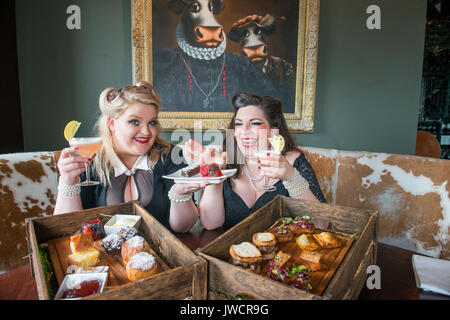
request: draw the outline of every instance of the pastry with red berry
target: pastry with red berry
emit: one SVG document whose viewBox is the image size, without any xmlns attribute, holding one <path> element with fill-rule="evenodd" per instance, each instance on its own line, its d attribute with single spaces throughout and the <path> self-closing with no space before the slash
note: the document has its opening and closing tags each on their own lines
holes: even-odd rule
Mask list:
<svg viewBox="0 0 450 320">
<path fill-rule="evenodd" d="M 218 164 L 214 163 L 213 164 L 201 166 L 200 169 L 201 176 L 204 178 L 215 177 L 219 177 L 223 176 L 223 175 Z"/>
<path fill-rule="evenodd" d="M 87 233 L 91 234 L 94 241 L 97 240 L 104 238 L 106 235 L 103 224 L 99 219 L 95 219 L 95 220 L 83 222 L 81 226 L 81 232 L 83 233 Z"/>
</svg>

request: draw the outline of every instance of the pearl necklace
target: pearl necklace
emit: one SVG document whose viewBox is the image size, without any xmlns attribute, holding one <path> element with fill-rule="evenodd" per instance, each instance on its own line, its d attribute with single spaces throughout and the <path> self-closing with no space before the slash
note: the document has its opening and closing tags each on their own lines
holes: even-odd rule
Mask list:
<svg viewBox="0 0 450 320">
<path fill-rule="evenodd" d="M 217 81 L 212 89 L 209 93 L 206 93 L 200 86 L 197 81 L 197 80 L 189 66 L 182 55 L 180 55 L 181 58 L 185 66 L 192 78 L 196 86 L 205 97 L 203 101 L 203 107 L 204 109 L 208 108 L 208 107 L 210 103 L 210 96 L 214 93 L 217 88 L 221 78 L 222 72 L 224 71 L 225 63 L 225 55 L 223 55 L 223 61 L 221 70 L 218 75 Z"/>
<path fill-rule="evenodd" d="M 251 187 L 256 191 L 260 191 L 260 188 L 258 188 L 254 185 L 253 181 L 257 181 L 262 179 L 264 176 L 265 175 L 261 173 L 260 175 L 256 177 L 252 177 L 249 172 L 245 163 L 244 164 L 243 166 L 244 172 L 249 180 Z"/>
<path fill-rule="evenodd" d="M 244 162 L 243 169 L 244 167 L 244 171 L 246 175 L 250 181 L 256 181 L 261 180 L 264 176 L 264 174 L 262 173 L 258 176 L 257 177 L 253 177 L 251 176 L 245 163 Z"/>
</svg>

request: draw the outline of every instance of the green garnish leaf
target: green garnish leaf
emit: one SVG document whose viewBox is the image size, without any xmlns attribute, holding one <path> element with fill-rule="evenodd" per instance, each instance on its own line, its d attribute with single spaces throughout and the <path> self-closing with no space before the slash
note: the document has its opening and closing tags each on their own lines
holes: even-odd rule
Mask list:
<svg viewBox="0 0 450 320">
<path fill-rule="evenodd" d="M 282 219 L 282 223 L 283 225 L 286 224 L 290 224 L 292 222 L 292 218 L 291 217 L 287 217 Z"/>
<path fill-rule="evenodd" d="M 304 265 L 301 265 L 297 266 L 293 268 L 292 269 L 293 272 L 298 273 L 305 269 L 306 269 L 308 268 Z"/>
</svg>

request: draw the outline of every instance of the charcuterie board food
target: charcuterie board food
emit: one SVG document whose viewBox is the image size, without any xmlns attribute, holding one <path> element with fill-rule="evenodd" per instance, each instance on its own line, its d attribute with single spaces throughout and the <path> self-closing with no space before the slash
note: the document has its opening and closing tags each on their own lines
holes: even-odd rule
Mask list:
<svg viewBox="0 0 450 320">
<path fill-rule="evenodd" d="M 208 263 L 208 299 L 221 299 L 233 297 L 246 297 L 254 299 L 277 300 L 357 299 L 367 277 L 366 268 L 376 263 L 376 231 L 377 212 L 303 200 L 277 195 L 274 199 L 228 230 L 216 239 L 197 251 Z"/>
</svg>

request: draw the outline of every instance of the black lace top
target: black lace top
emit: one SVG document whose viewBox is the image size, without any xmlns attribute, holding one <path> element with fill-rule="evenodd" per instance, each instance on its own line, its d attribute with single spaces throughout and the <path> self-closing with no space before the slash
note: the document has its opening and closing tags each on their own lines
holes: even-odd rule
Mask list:
<svg viewBox="0 0 450 320">
<path fill-rule="evenodd" d="M 280 180 L 275 184 L 276 190 L 271 192 L 266 192 L 259 197 L 253 207 L 249 208 L 241 197 L 232 190 L 230 179 L 227 179 L 224 183 L 223 190 L 223 194 L 225 210 L 225 221 L 223 227 L 228 228 L 232 227 L 263 206 L 274 199 L 278 195 L 289 196 L 288 192 L 284 186 L 281 180 Z M 326 202 L 317 180 L 313 169 L 302 153 L 295 161 L 293 165 L 308 182 L 311 191 L 319 201 Z"/>
</svg>

